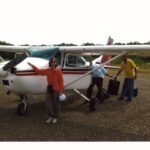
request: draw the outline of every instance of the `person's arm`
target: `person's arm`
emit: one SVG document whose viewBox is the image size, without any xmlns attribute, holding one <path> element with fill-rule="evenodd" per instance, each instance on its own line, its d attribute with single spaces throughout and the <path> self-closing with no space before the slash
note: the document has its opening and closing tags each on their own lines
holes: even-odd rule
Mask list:
<svg viewBox="0 0 150 150">
<path fill-rule="evenodd" d="M 134 79 L 137 79 L 137 74 L 138 70 L 137 72 L 137 67 L 134 62 L 135 61 L 131 60 L 131 65 L 134 69 L 135 74 Z"/>
<path fill-rule="evenodd" d="M 104 68 L 102 68 L 103 73 L 107 76 L 110 77 L 114 77 L 110 75 L 109 75 L 108 71 Z"/>
<path fill-rule="evenodd" d="M 108 73 L 106 74 L 105 75 L 111 78 L 114 76 L 108 74 Z"/>
<path fill-rule="evenodd" d="M 37 74 L 42 75 L 46 75 L 46 71 L 44 69 L 42 70 L 39 69 L 34 65 L 28 62 L 28 63 L 33 69 Z"/>
<path fill-rule="evenodd" d="M 115 81 L 119 75 L 120 75 L 123 70 L 123 68 L 120 68 L 116 75 L 114 77 Z"/>
<path fill-rule="evenodd" d="M 137 79 L 137 68 L 136 67 L 134 68 L 135 74 L 134 80 L 135 79 Z"/>
</svg>

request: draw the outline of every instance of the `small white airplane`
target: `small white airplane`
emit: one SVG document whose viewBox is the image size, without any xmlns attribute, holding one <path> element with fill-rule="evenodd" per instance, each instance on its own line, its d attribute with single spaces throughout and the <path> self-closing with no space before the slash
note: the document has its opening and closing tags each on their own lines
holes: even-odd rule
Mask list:
<svg viewBox="0 0 150 150">
<path fill-rule="evenodd" d="M 86 89 L 89 85 L 91 77 L 90 73 L 96 69 L 92 69 L 92 65 L 91 55 L 102 55 L 102 53 L 106 54 L 114 52 L 117 53 L 124 51 L 120 54 L 111 59 L 107 60 L 106 62 L 102 63 L 100 67 L 105 65 L 110 68 L 107 64 L 112 61 L 124 54 L 124 52 L 131 51 L 129 52 L 135 54 L 137 53 L 149 55 L 150 53 L 150 45 L 106 45 L 104 46 L 88 46 L 54 47 L 44 46 L 39 47 L 35 46 L 0 46 L 0 51 L 20 52 L 24 53 L 10 61 L 4 61 L 0 63 L 0 82 L 4 88 L 8 91 L 7 94 L 11 93 L 11 92 L 21 97 L 21 104 L 18 105 L 17 110 L 19 111 L 18 114 L 26 114 L 27 110 L 27 96 L 31 94 L 31 95 L 36 94 L 42 94 L 46 93 L 47 81 L 46 76 L 41 76 L 35 73 L 33 69 L 28 65 L 28 61 L 41 69 L 44 69 L 48 67 L 49 58 L 56 57 L 63 72 L 65 89 L 74 89 L 79 95 L 80 93 L 77 89 Z M 101 61 L 103 56 L 99 56 L 97 60 Z M 92 62 L 95 63 L 95 61 Z"/>
</svg>

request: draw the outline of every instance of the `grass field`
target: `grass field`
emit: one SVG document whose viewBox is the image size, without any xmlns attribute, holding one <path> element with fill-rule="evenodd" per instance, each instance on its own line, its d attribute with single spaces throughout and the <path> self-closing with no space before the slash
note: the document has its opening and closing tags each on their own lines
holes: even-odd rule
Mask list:
<svg viewBox="0 0 150 150">
<path fill-rule="evenodd" d="M 136 85 L 139 89 L 138 96 L 130 102 L 124 101 L 117 101 L 118 96 L 112 96 L 108 99 L 102 104 L 96 104 L 96 112 L 90 112 L 88 104 L 83 104 L 84 100 L 81 97 L 75 94 L 74 92 L 66 91 L 67 97 L 68 95 L 68 100 L 62 104 L 62 112 L 60 116 L 58 124 L 46 124 L 45 121 L 47 117 L 44 110 L 44 96 L 38 96 L 30 97 L 29 113 L 25 116 L 18 116 L 16 113 L 16 108 L 19 102 L 19 98 L 11 94 L 7 97 L 5 90 L 0 86 L 0 141 L 150 141 L 150 79 L 149 81 L 150 73 L 150 69 L 144 69 L 142 68 L 139 73 L 138 78 L 136 81 Z M 123 81 L 123 74 L 117 79 L 121 81 L 120 89 L 119 93 L 120 93 Z M 108 78 L 105 78 L 104 86 L 107 90 L 108 82 Z M 110 73 L 115 73 L 115 70 Z"/>
</svg>

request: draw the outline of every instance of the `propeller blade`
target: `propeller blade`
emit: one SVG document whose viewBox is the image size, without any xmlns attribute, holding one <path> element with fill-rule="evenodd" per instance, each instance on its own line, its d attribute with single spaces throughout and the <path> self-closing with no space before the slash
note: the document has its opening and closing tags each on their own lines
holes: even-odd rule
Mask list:
<svg viewBox="0 0 150 150">
<path fill-rule="evenodd" d="M 4 71 L 8 70 L 12 68 L 21 62 L 30 55 L 26 54 L 28 53 L 24 53 L 22 54 L 17 57 L 13 59 L 4 66 L 3 69 Z"/>
</svg>

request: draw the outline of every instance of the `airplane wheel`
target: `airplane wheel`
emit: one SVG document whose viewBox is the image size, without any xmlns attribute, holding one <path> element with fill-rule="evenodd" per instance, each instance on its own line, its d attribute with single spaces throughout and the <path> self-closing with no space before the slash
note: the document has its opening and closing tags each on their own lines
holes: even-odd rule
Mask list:
<svg viewBox="0 0 150 150">
<path fill-rule="evenodd" d="M 96 102 L 96 99 L 95 98 L 91 98 L 90 103 L 89 101 L 89 105 L 90 111 L 95 111 L 96 110 L 95 106 Z"/>
<path fill-rule="evenodd" d="M 27 107 L 27 105 L 26 107 L 24 103 L 22 103 L 18 105 L 17 110 L 17 114 L 19 115 L 23 115 L 27 114 L 27 110 L 28 112 Z"/>
</svg>

